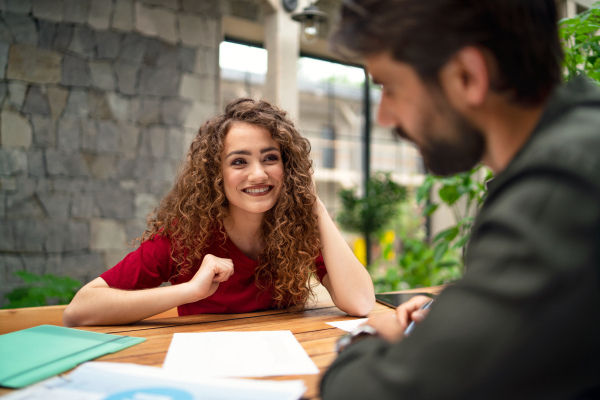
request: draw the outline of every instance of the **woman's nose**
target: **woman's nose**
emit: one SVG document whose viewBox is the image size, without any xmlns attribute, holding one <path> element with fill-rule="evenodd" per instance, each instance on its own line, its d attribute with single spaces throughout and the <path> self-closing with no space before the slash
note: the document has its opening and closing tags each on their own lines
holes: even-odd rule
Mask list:
<svg viewBox="0 0 600 400">
<path fill-rule="evenodd" d="M 249 176 L 249 180 L 252 181 L 261 181 L 267 178 L 267 174 L 262 164 L 256 164 L 251 167 L 251 168 Z"/>
</svg>

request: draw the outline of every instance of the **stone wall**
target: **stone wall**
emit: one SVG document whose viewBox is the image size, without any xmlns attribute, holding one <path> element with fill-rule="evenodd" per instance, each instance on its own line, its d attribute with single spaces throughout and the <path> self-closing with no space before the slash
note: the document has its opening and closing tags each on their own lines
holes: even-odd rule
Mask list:
<svg viewBox="0 0 600 400">
<path fill-rule="evenodd" d="M 219 0 L 0 0 L 0 306 L 6 303 L 3 295 L 22 282 L 12 274 L 17 270 L 70 276 L 86 283 L 117 262 L 130 251 L 125 242 L 143 234 L 145 218 L 169 189 L 190 139 L 203 119 L 215 112 L 218 102 L 218 45 L 221 40 Z"/>
</svg>

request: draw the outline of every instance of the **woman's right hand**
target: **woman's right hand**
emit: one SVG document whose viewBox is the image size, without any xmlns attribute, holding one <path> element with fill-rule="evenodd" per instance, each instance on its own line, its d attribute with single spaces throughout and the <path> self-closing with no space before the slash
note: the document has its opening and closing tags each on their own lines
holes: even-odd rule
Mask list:
<svg viewBox="0 0 600 400">
<path fill-rule="evenodd" d="M 206 298 L 214 294 L 221 282 L 227 281 L 234 271 L 232 259 L 223 258 L 217 257 L 211 254 L 206 254 L 200 267 L 192 279 L 187 283 L 191 289 L 191 298 L 190 303 Z"/>
</svg>

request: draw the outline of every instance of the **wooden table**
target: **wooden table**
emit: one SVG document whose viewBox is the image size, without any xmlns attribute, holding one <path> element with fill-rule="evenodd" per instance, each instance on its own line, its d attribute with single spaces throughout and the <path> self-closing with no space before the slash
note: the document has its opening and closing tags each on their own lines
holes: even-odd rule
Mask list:
<svg viewBox="0 0 600 400">
<path fill-rule="evenodd" d="M 353 319 L 335 307 L 326 291 L 320 286 L 317 290 L 317 301 L 304 311 L 295 311 L 273 310 L 241 314 L 208 314 L 178 317 L 174 309 L 131 325 L 83 327 L 79 328 L 84 330 L 146 338 L 144 342 L 118 352 L 100 357 L 95 361 L 105 361 L 131 363 L 160 367 L 163 363 L 173 335 L 177 332 L 249 331 L 290 330 L 320 370 L 320 375 L 289 376 L 268 378 L 277 380 L 302 379 L 307 387 L 303 399 L 319 399 L 319 382 L 322 375 L 335 358 L 334 344 L 345 332 L 325 323 L 328 322 Z M 6 333 L 43 324 L 62 325 L 62 312 L 66 306 L 50 306 L 7 310 L 0 310 L 0 334 Z M 376 303 L 369 316 L 390 311 L 389 307 Z M 434 293 L 441 291 L 443 287 L 410 290 L 402 292 L 421 292 L 426 291 Z M 0 388 L 0 395 L 11 393 L 12 389 Z"/>
</svg>

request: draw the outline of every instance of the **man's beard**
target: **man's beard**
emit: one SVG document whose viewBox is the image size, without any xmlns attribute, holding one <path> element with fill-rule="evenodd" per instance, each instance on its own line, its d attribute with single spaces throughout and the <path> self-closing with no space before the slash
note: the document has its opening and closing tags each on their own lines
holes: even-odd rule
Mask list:
<svg viewBox="0 0 600 400">
<path fill-rule="evenodd" d="M 439 95 L 434 95 L 434 102 L 437 107 L 437 113 L 431 112 L 425 115 L 423 128 L 420 137 L 423 139 L 419 142 L 414 141 L 400 127 L 396 128 L 396 134 L 413 142 L 419 147 L 426 168 L 434 175 L 447 176 L 470 170 L 481 161 L 485 147 L 485 141 L 482 132 L 451 107 L 446 100 Z"/>
</svg>

